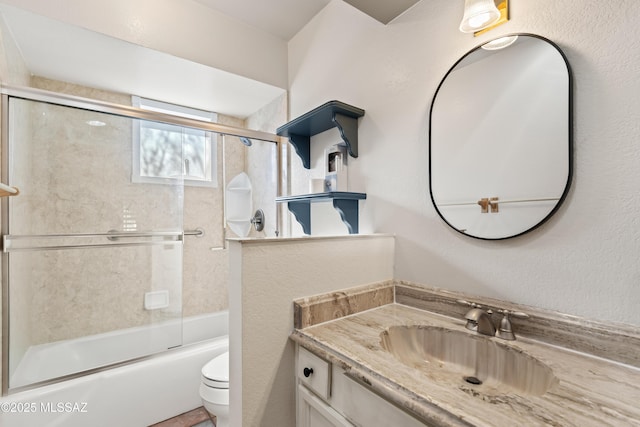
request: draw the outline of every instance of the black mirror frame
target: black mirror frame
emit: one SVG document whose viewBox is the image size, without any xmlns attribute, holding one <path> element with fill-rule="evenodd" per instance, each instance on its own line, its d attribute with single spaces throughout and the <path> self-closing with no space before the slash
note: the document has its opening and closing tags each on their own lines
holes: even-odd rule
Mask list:
<svg viewBox="0 0 640 427">
<path fill-rule="evenodd" d="M 567 181 L 563 193 L 554 207 L 543 219 L 533 226 L 521 232 L 509 236 L 494 238 L 490 238 L 471 235 L 460 230 L 449 223 L 438 207 L 435 201 L 432 188 L 432 120 L 434 105 L 438 94 L 443 84 L 449 75 L 462 60 L 492 40 L 486 41 L 470 50 L 454 63 L 441 80 L 433 96 L 429 112 L 429 192 L 432 203 L 436 211 L 442 220 L 450 227 L 457 232 L 465 236 L 480 240 L 495 241 L 510 239 L 520 236 L 536 229 L 549 220 L 558 210 L 565 200 L 570 189 L 573 176 L 573 117 L 574 113 L 573 104 L 573 76 L 571 68 L 566 55 L 557 44 L 546 38 L 535 34 L 527 33 L 513 33 L 503 35 L 497 38 L 513 36 L 524 36 L 537 38 L 544 41 L 554 47 L 560 54 L 567 68 L 568 86 L 568 170 Z"/>
</svg>

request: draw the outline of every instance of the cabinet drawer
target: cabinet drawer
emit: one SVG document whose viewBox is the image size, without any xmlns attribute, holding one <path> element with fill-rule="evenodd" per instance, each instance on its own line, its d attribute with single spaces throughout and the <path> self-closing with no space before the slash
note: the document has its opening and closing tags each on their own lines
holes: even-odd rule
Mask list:
<svg viewBox="0 0 640 427">
<path fill-rule="evenodd" d="M 358 426 L 376 426 L 429 427 L 426 421 L 421 421 L 354 380 L 350 378 L 339 367 L 334 367 L 334 380 L 332 394 L 332 407 L 347 419 Z"/>
<path fill-rule="evenodd" d="M 297 366 L 297 376 L 300 381 L 322 398 L 329 400 L 331 383 L 331 367 L 330 363 L 315 355 L 302 347 L 299 347 Z"/>
<path fill-rule="evenodd" d="M 298 385 L 298 411 L 297 426 L 300 427 L 356 427 L 348 421 L 331 407 L 302 385 Z"/>
</svg>

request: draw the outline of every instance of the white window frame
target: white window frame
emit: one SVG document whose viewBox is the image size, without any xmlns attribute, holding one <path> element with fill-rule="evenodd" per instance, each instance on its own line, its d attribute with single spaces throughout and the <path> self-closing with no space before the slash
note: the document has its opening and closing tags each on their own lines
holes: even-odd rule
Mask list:
<svg viewBox="0 0 640 427">
<path fill-rule="evenodd" d="M 163 123 L 136 119 L 133 124 L 132 129 L 133 152 L 132 159 L 132 183 L 173 184 L 182 180 L 185 186 L 208 187 L 214 188 L 218 187 L 217 170 L 217 134 L 206 130 L 205 151 L 206 163 L 205 168 L 207 177 L 203 179 L 191 179 L 184 176 L 176 177 L 164 177 L 142 176 L 140 167 L 141 147 L 141 127 L 143 123 L 147 126 L 151 126 L 158 129 L 166 128 L 174 125 L 168 125 Z M 217 122 L 217 114 L 212 112 L 192 108 L 148 99 L 137 96 L 132 96 L 132 106 L 143 109 L 193 119 L 213 122 Z M 187 133 L 189 128 L 183 128 Z"/>
</svg>

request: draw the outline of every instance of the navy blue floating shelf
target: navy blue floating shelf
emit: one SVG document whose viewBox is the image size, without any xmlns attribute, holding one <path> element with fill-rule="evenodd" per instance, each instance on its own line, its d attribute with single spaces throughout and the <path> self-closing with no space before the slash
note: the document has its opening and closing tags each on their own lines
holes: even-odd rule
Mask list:
<svg viewBox="0 0 640 427">
<path fill-rule="evenodd" d="M 334 100 L 326 103 L 278 128 L 277 135 L 288 137 L 302 161 L 304 167 L 310 170 L 310 142 L 311 136 L 321 133 L 334 127 L 338 129 L 350 155 L 358 158 L 358 118 L 364 116 L 365 110 Z"/>
<path fill-rule="evenodd" d="M 332 201 L 334 208 L 338 211 L 350 234 L 358 234 L 359 230 L 358 217 L 358 201 L 366 198 L 366 193 L 340 192 L 327 192 L 302 195 L 276 197 L 276 203 L 287 203 L 289 211 L 292 212 L 296 219 L 301 225 L 305 234 L 311 235 L 311 224 L 310 203 Z"/>
</svg>

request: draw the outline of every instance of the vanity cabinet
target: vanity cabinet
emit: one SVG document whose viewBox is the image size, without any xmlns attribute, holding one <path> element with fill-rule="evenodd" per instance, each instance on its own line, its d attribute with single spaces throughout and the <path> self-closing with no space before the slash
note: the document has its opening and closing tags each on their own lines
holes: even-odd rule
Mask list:
<svg viewBox="0 0 640 427">
<path fill-rule="evenodd" d="M 351 423 L 327 403 L 331 398 L 331 392 L 332 364 L 299 346 L 296 364 L 297 386 L 297 427 L 354 427 Z"/>
<path fill-rule="evenodd" d="M 306 386 L 299 385 L 297 390 L 298 406 L 298 416 L 296 426 L 299 427 L 355 427 L 350 422 L 325 402 L 312 393 Z"/>
<path fill-rule="evenodd" d="M 420 421 L 398 407 L 369 390 L 363 385 L 350 378 L 344 370 L 319 357 L 302 347 L 297 346 L 296 370 L 297 392 L 297 427 L 346 427 L 369 426 L 392 427 L 424 427 L 429 425 Z"/>
</svg>

